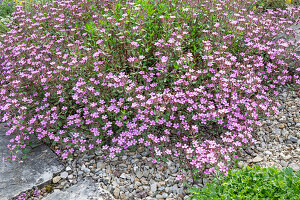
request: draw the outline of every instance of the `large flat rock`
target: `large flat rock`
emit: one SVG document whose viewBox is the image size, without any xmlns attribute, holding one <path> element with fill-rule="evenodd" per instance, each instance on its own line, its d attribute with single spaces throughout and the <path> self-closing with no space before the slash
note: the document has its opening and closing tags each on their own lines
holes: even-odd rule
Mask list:
<svg viewBox="0 0 300 200">
<path fill-rule="evenodd" d="M 59 190 L 54 192 L 43 198 L 43 200 L 114 200 L 114 197 L 107 191 L 98 186 L 98 184 L 94 183 L 91 179 L 87 179 L 85 180 L 77 183 L 77 184 L 70 187 L 64 191 Z"/>
<path fill-rule="evenodd" d="M 45 145 L 41 145 L 35 148 L 29 153 L 27 158 L 26 158 L 23 163 L 12 162 L 14 163 L 3 162 L 2 157 L 6 157 L 10 154 L 7 148 L 7 145 L 11 136 L 6 136 L 5 132 L 9 129 L 5 128 L 3 122 L 0 126 L 0 151 L 1 155 L 0 164 L 0 199 L 3 200 L 9 199 L 35 186 L 41 185 L 51 180 L 54 174 L 60 172 L 64 167 L 59 161 L 57 156 L 52 152 L 50 148 Z"/>
<path fill-rule="evenodd" d="M 297 43 L 298 42 L 300 41 L 300 23 L 297 24 L 297 23 L 293 25 L 289 28 L 292 28 L 296 33 L 296 38 L 295 38 Z M 299 57 L 300 55 L 300 47 L 299 44 L 296 50 L 296 53 Z"/>
</svg>

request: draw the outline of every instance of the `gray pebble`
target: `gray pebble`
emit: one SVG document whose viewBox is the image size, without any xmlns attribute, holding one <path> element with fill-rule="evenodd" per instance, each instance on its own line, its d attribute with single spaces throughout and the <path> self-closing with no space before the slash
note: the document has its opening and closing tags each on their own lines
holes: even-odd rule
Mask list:
<svg viewBox="0 0 300 200">
<path fill-rule="evenodd" d="M 62 172 L 60 175 L 61 178 L 64 179 L 68 177 L 68 172 Z"/>
<path fill-rule="evenodd" d="M 292 136 L 288 139 L 293 143 L 297 143 L 298 141 L 298 139 Z"/>
<path fill-rule="evenodd" d="M 66 169 L 66 171 L 71 171 L 72 170 L 71 167 L 67 166 Z"/>
<path fill-rule="evenodd" d="M 156 192 L 157 190 L 157 185 L 158 184 L 154 183 L 150 185 L 150 188 L 151 192 Z"/>
<path fill-rule="evenodd" d="M 139 179 L 143 177 L 143 173 L 141 171 L 137 171 L 136 176 L 138 177 L 136 178 L 140 178 Z"/>
</svg>

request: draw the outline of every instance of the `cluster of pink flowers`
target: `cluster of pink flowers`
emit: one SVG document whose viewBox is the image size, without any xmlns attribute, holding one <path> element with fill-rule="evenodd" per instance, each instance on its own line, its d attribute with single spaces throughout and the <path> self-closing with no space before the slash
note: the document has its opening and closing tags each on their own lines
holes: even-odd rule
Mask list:
<svg viewBox="0 0 300 200">
<path fill-rule="evenodd" d="M 238 149 L 245 145 L 250 145 L 256 142 L 252 135 L 254 128 L 261 125 L 259 118 L 278 113 L 278 104 L 269 97 L 278 94 L 276 87 L 293 82 L 298 88 L 300 68 L 296 65 L 294 74 L 290 74 L 289 64 L 300 58 L 293 51 L 296 45 L 294 40 L 272 40 L 283 29 L 288 37 L 293 37 L 295 33 L 287 27 L 292 24 L 299 13 L 299 8 L 277 11 L 270 10 L 262 14 L 249 13 L 244 7 L 245 1 L 219 1 L 215 3 L 205 0 L 201 5 L 203 14 L 209 19 L 216 18 L 218 22 L 211 22 L 201 33 L 205 39 L 201 40 L 202 56 L 197 55 L 192 50 L 184 51 L 183 47 L 189 38 L 190 28 L 184 21 L 179 27 L 174 27 L 173 32 L 164 38 L 158 38 L 153 46 L 157 50 L 152 54 L 157 61 L 155 66 L 142 66 L 147 57 L 138 53 L 146 46 L 137 37 L 143 35 L 143 22 L 127 31 L 129 15 L 125 14 L 118 20 L 114 18 L 109 9 L 103 8 L 100 13 L 90 7 L 95 1 L 70 0 L 47 3 L 43 6 L 37 5 L 34 13 L 25 11 L 18 6 L 10 26 L 11 30 L 2 36 L 0 44 L 0 111 L 2 122 L 6 122 L 10 127 L 6 134 L 15 136 L 8 147 L 14 152 L 25 147 L 33 135 L 44 141 L 58 143 L 62 147 L 55 152 L 65 158 L 78 150 L 82 152 L 99 148 L 105 150 L 111 159 L 123 150 L 135 145 L 145 146 L 157 157 L 153 162 L 162 157 L 175 156 L 183 160 L 191 169 L 195 169 L 198 173 L 213 174 L 217 172 L 227 174 L 229 164 Z M 109 54 L 111 30 L 98 29 L 99 38 L 92 44 L 85 42 L 88 34 L 84 26 L 92 21 L 95 27 L 101 27 L 101 20 L 105 20 L 125 37 L 115 37 L 123 53 L 112 57 Z M 131 10 L 131 15 L 141 13 L 143 8 L 128 2 L 121 10 Z M 172 16 L 159 17 L 165 25 L 181 18 Z M 182 12 L 197 17 L 200 13 L 186 8 Z M 12 161 L 17 157 L 12 154 Z M 121 66 L 127 66 L 124 71 Z"/>
</svg>

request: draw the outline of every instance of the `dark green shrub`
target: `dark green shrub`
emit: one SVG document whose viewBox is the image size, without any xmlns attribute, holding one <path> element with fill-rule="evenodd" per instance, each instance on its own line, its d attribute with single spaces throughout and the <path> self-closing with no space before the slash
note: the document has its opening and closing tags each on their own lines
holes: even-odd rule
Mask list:
<svg viewBox="0 0 300 200">
<path fill-rule="evenodd" d="M 200 199 L 219 200 L 231 199 L 240 200 L 252 200 L 257 199 L 272 200 L 279 199 L 300 200 L 300 171 L 294 173 L 291 168 L 286 168 L 280 171 L 273 167 L 271 168 L 261 168 L 257 166 L 253 168 L 247 166 L 242 169 L 236 170 L 238 169 L 230 170 L 227 176 L 212 180 L 212 182 L 207 184 L 204 188 L 200 189 L 195 187 L 190 189 L 190 191 L 193 195 L 188 199 L 193 200 Z"/>
</svg>

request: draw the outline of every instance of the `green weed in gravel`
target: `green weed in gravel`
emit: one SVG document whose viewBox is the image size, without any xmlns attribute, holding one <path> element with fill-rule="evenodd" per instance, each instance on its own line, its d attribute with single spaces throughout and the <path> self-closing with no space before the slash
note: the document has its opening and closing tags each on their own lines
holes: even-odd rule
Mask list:
<svg viewBox="0 0 300 200">
<path fill-rule="evenodd" d="M 229 170 L 228 177 L 224 176 L 219 179 L 215 179 L 210 183 L 209 183 L 202 189 L 194 187 L 189 190 L 193 194 L 188 200 L 227 200 L 231 199 L 238 200 L 252 200 L 256 199 L 273 200 L 282 200 L 286 199 L 291 200 L 300 200 L 300 171 L 295 172 L 290 168 L 286 168 L 280 171 L 273 167 L 271 168 L 260 168 L 258 165 L 253 168 L 244 165 L 243 169 L 239 169 Z"/>
</svg>

